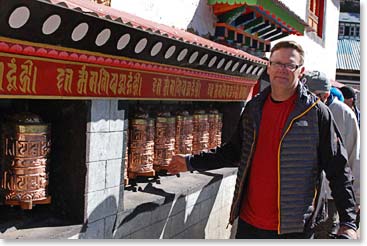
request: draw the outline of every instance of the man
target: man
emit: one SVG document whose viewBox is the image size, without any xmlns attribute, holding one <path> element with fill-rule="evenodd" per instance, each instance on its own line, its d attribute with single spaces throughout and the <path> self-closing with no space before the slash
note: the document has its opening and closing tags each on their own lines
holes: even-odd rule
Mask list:
<svg viewBox="0 0 367 246">
<path fill-rule="evenodd" d="M 331 94 L 331 83 L 324 73 L 317 71 L 314 71 L 305 73 L 303 80 L 310 91 L 316 94 L 320 99 L 323 102 L 330 108 L 338 128 L 341 134 L 343 142 L 348 154 L 348 163 L 352 170 L 355 179 L 353 185 L 357 202 L 357 211 L 359 210 L 360 198 L 359 186 L 360 186 L 359 178 L 360 162 L 359 154 L 360 144 L 360 133 L 356 117 L 353 111 L 345 104 L 339 101 L 338 98 Z M 316 229 L 315 238 L 329 238 L 329 234 L 336 234 L 338 225 L 338 216 L 334 201 L 331 195 L 330 187 L 329 189 L 326 185 L 328 198 L 328 210 L 329 218 Z"/>
<path fill-rule="evenodd" d="M 292 41 L 278 42 L 272 49 L 267 70 L 271 84 L 257 96 L 247 103 L 239 121 L 238 126 L 230 141 L 222 146 L 208 152 L 202 152 L 198 155 L 189 156 L 175 155 L 167 170 L 173 174 L 189 170 L 212 169 L 228 166 L 238 166 L 237 178 L 230 216 L 231 225 L 238 217 L 237 238 L 312 238 L 312 230 L 319 221 L 319 211 L 322 204 L 318 202 L 322 170 L 324 170 L 329 180 L 340 217 L 340 228 L 338 233 L 347 235 L 351 238 L 356 238 L 355 211 L 355 200 L 352 185 L 352 176 L 348 165 L 346 152 L 340 140 L 340 134 L 337 129 L 329 109 L 321 102 L 298 81 L 303 72 L 304 52 L 301 46 Z"/>
<path fill-rule="evenodd" d="M 356 103 L 356 95 L 354 89 L 348 86 L 343 86 L 343 87 L 339 89 L 342 91 L 344 98 L 344 103 L 346 103 L 354 112 L 356 116 L 358 122 L 359 128 L 360 126 L 360 110 L 357 108 Z"/>
</svg>

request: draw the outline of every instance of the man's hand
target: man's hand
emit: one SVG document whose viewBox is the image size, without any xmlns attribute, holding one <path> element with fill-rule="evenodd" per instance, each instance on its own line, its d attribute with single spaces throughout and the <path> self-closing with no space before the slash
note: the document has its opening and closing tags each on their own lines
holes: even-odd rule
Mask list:
<svg viewBox="0 0 367 246">
<path fill-rule="evenodd" d="M 357 235 L 356 231 L 346 226 L 341 226 L 338 231 L 337 234 L 338 235 L 344 235 L 348 236 L 349 239 L 357 239 Z"/>
<path fill-rule="evenodd" d="M 171 161 L 168 166 L 167 171 L 172 174 L 177 174 L 180 172 L 184 172 L 188 171 L 185 158 L 185 155 L 179 154 L 173 156 Z"/>
</svg>

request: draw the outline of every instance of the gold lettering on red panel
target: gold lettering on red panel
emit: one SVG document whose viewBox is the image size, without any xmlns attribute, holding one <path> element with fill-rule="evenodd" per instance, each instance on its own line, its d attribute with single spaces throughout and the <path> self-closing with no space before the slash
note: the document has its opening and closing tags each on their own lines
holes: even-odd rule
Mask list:
<svg viewBox="0 0 367 246">
<path fill-rule="evenodd" d="M 1 91 L 5 90 L 3 88 L 3 81 L 4 67 L 4 63 L 2 62 L 0 62 L 0 91 Z"/>
<path fill-rule="evenodd" d="M 98 84 L 98 94 L 101 95 L 101 93 L 107 94 L 107 95 L 109 94 L 109 90 L 110 74 L 106 69 L 102 68 L 100 70 L 100 78 Z"/>
<path fill-rule="evenodd" d="M 36 93 L 36 82 L 37 72 L 37 68 L 33 63 L 31 60 L 28 60 L 21 64 L 21 71 L 19 79 L 20 84 L 19 87 L 20 91 L 24 93 Z"/>
<path fill-rule="evenodd" d="M 73 70 L 69 68 L 64 69 L 62 68 L 57 68 L 57 72 L 58 74 L 56 78 L 57 80 L 57 87 L 59 92 L 64 91 L 68 93 L 72 93 L 72 89 L 73 74 Z"/>
<path fill-rule="evenodd" d="M 81 70 L 78 71 L 78 77 L 77 88 L 77 92 L 80 94 L 87 94 L 86 88 L 87 90 L 88 73 L 86 70 L 86 66 L 84 64 L 81 69 Z"/>
<path fill-rule="evenodd" d="M 16 73 L 17 69 L 16 60 L 15 58 L 12 58 L 10 63 L 7 64 L 10 69 L 8 72 L 6 76 L 8 82 L 7 89 L 9 92 L 14 91 L 18 90 L 17 89 L 16 81 L 17 81 Z"/>
</svg>

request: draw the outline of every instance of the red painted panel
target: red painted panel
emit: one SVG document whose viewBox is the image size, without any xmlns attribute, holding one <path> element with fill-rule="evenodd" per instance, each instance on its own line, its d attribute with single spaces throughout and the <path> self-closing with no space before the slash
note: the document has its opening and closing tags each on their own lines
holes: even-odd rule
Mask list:
<svg viewBox="0 0 367 246">
<path fill-rule="evenodd" d="M 134 68 L 127 61 L 124 68 L 120 63 L 116 66 L 91 63 L 31 56 L 10 53 L 0 52 L 0 98 L 9 98 L 17 97 L 26 98 L 51 98 L 55 99 L 70 98 L 82 99 L 99 98 L 108 98 L 108 97 L 129 99 L 180 100 L 208 100 L 239 101 L 248 99 L 255 81 L 245 79 L 240 82 L 232 82 L 196 76 L 195 72 L 191 76 L 186 74 L 182 75 L 175 73 L 175 69 L 169 68 L 161 72 L 150 71 Z"/>
</svg>

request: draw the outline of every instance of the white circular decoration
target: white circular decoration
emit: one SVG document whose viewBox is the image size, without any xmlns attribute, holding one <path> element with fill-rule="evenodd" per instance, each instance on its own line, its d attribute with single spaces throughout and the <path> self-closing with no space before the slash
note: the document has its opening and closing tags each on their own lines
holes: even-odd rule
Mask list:
<svg viewBox="0 0 367 246">
<path fill-rule="evenodd" d="M 23 6 L 15 9 L 10 16 L 8 20 L 8 23 L 11 28 L 16 29 L 21 27 L 26 24 L 26 23 L 29 19 L 30 15 L 30 11 L 27 7 Z"/>
<path fill-rule="evenodd" d="M 181 50 L 181 52 L 179 54 L 177 58 L 177 61 L 182 61 L 186 56 L 188 52 L 188 49 L 184 48 L 186 49 Z"/>
<path fill-rule="evenodd" d="M 253 74 L 251 75 L 255 75 L 259 68 L 260 67 L 256 66 L 251 73 Z"/>
<path fill-rule="evenodd" d="M 111 30 L 107 28 L 103 30 L 98 34 L 98 35 L 95 41 L 95 43 L 97 46 L 101 46 L 105 44 L 107 42 L 111 35 Z"/>
<path fill-rule="evenodd" d="M 48 35 L 49 35 L 55 32 L 59 27 L 61 23 L 61 17 L 58 15 L 54 14 L 54 15 L 49 16 L 43 24 L 42 29 L 43 34 Z"/>
<path fill-rule="evenodd" d="M 232 64 L 232 60 L 228 61 L 225 67 L 226 72 L 230 67 Z"/>
<path fill-rule="evenodd" d="M 150 56 L 156 56 L 160 51 L 163 45 L 162 42 L 157 42 L 153 47 L 151 50 L 150 54 L 152 55 Z"/>
<path fill-rule="evenodd" d="M 247 73 L 248 75 L 254 66 L 252 65 L 249 67 L 248 68 L 246 71 L 246 75 Z"/>
<path fill-rule="evenodd" d="M 260 69 L 259 70 L 257 74 L 257 76 L 260 76 L 263 72 L 265 68 L 263 67 Z"/>
<path fill-rule="evenodd" d="M 239 66 L 239 62 L 236 62 L 232 68 L 231 71 L 234 72 L 237 68 Z"/>
<path fill-rule="evenodd" d="M 225 58 L 222 58 L 217 65 L 217 69 L 220 69 L 224 63 L 225 62 Z"/>
<path fill-rule="evenodd" d="M 86 23 L 84 22 L 82 23 L 81 23 L 77 26 L 74 29 L 72 33 L 71 37 L 73 41 L 79 41 L 84 38 L 88 31 L 89 27 L 90 26 Z"/>
<path fill-rule="evenodd" d="M 196 51 L 190 56 L 189 63 L 191 64 L 197 59 L 198 55 L 198 51 Z"/>
<path fill-rule="evenodd" d="M 136 44 L 134 52 L 137 53 L 137 54 L 142 52 L 146 46 L 148 41 L 147 40 L 146 38 L 143 38 Z"/>
<path fill-rule="evenodd" d="M 117 49 L 120 50 L 124 49 L 128 44 L 130 41 L 130 34 L 126 33 L 127 34 L 122 35 L 118 41 L 117 45 Z"/>
<path fill-rule="evenodd" d="M 241 67 L 240 72 L 241 73 L 243 73 L 247 66 L 247 63 L 246 63 Z"/>
<path fill-rule="evenodd" d="M 164 59 L 167 59 L 171 57 L 175 51 L 176 50 L 176 46 L 171 46 L 166 52 L 164 57 L 166 58 Z"/>
<path fill-rule="evenodd" d="M 212 57 L 208 65 L 209 68 L 213 66 L 217 59 L 217 57 L 215 56 L 213 57 Z"/>
<path fill-rule="evenodd" d="M 208 57 L 208 54 L 206 54 L 203 56 L 202 57 L 199 62 L 199 65 L 203 65 L 206 61 Z"/>
</svg>

